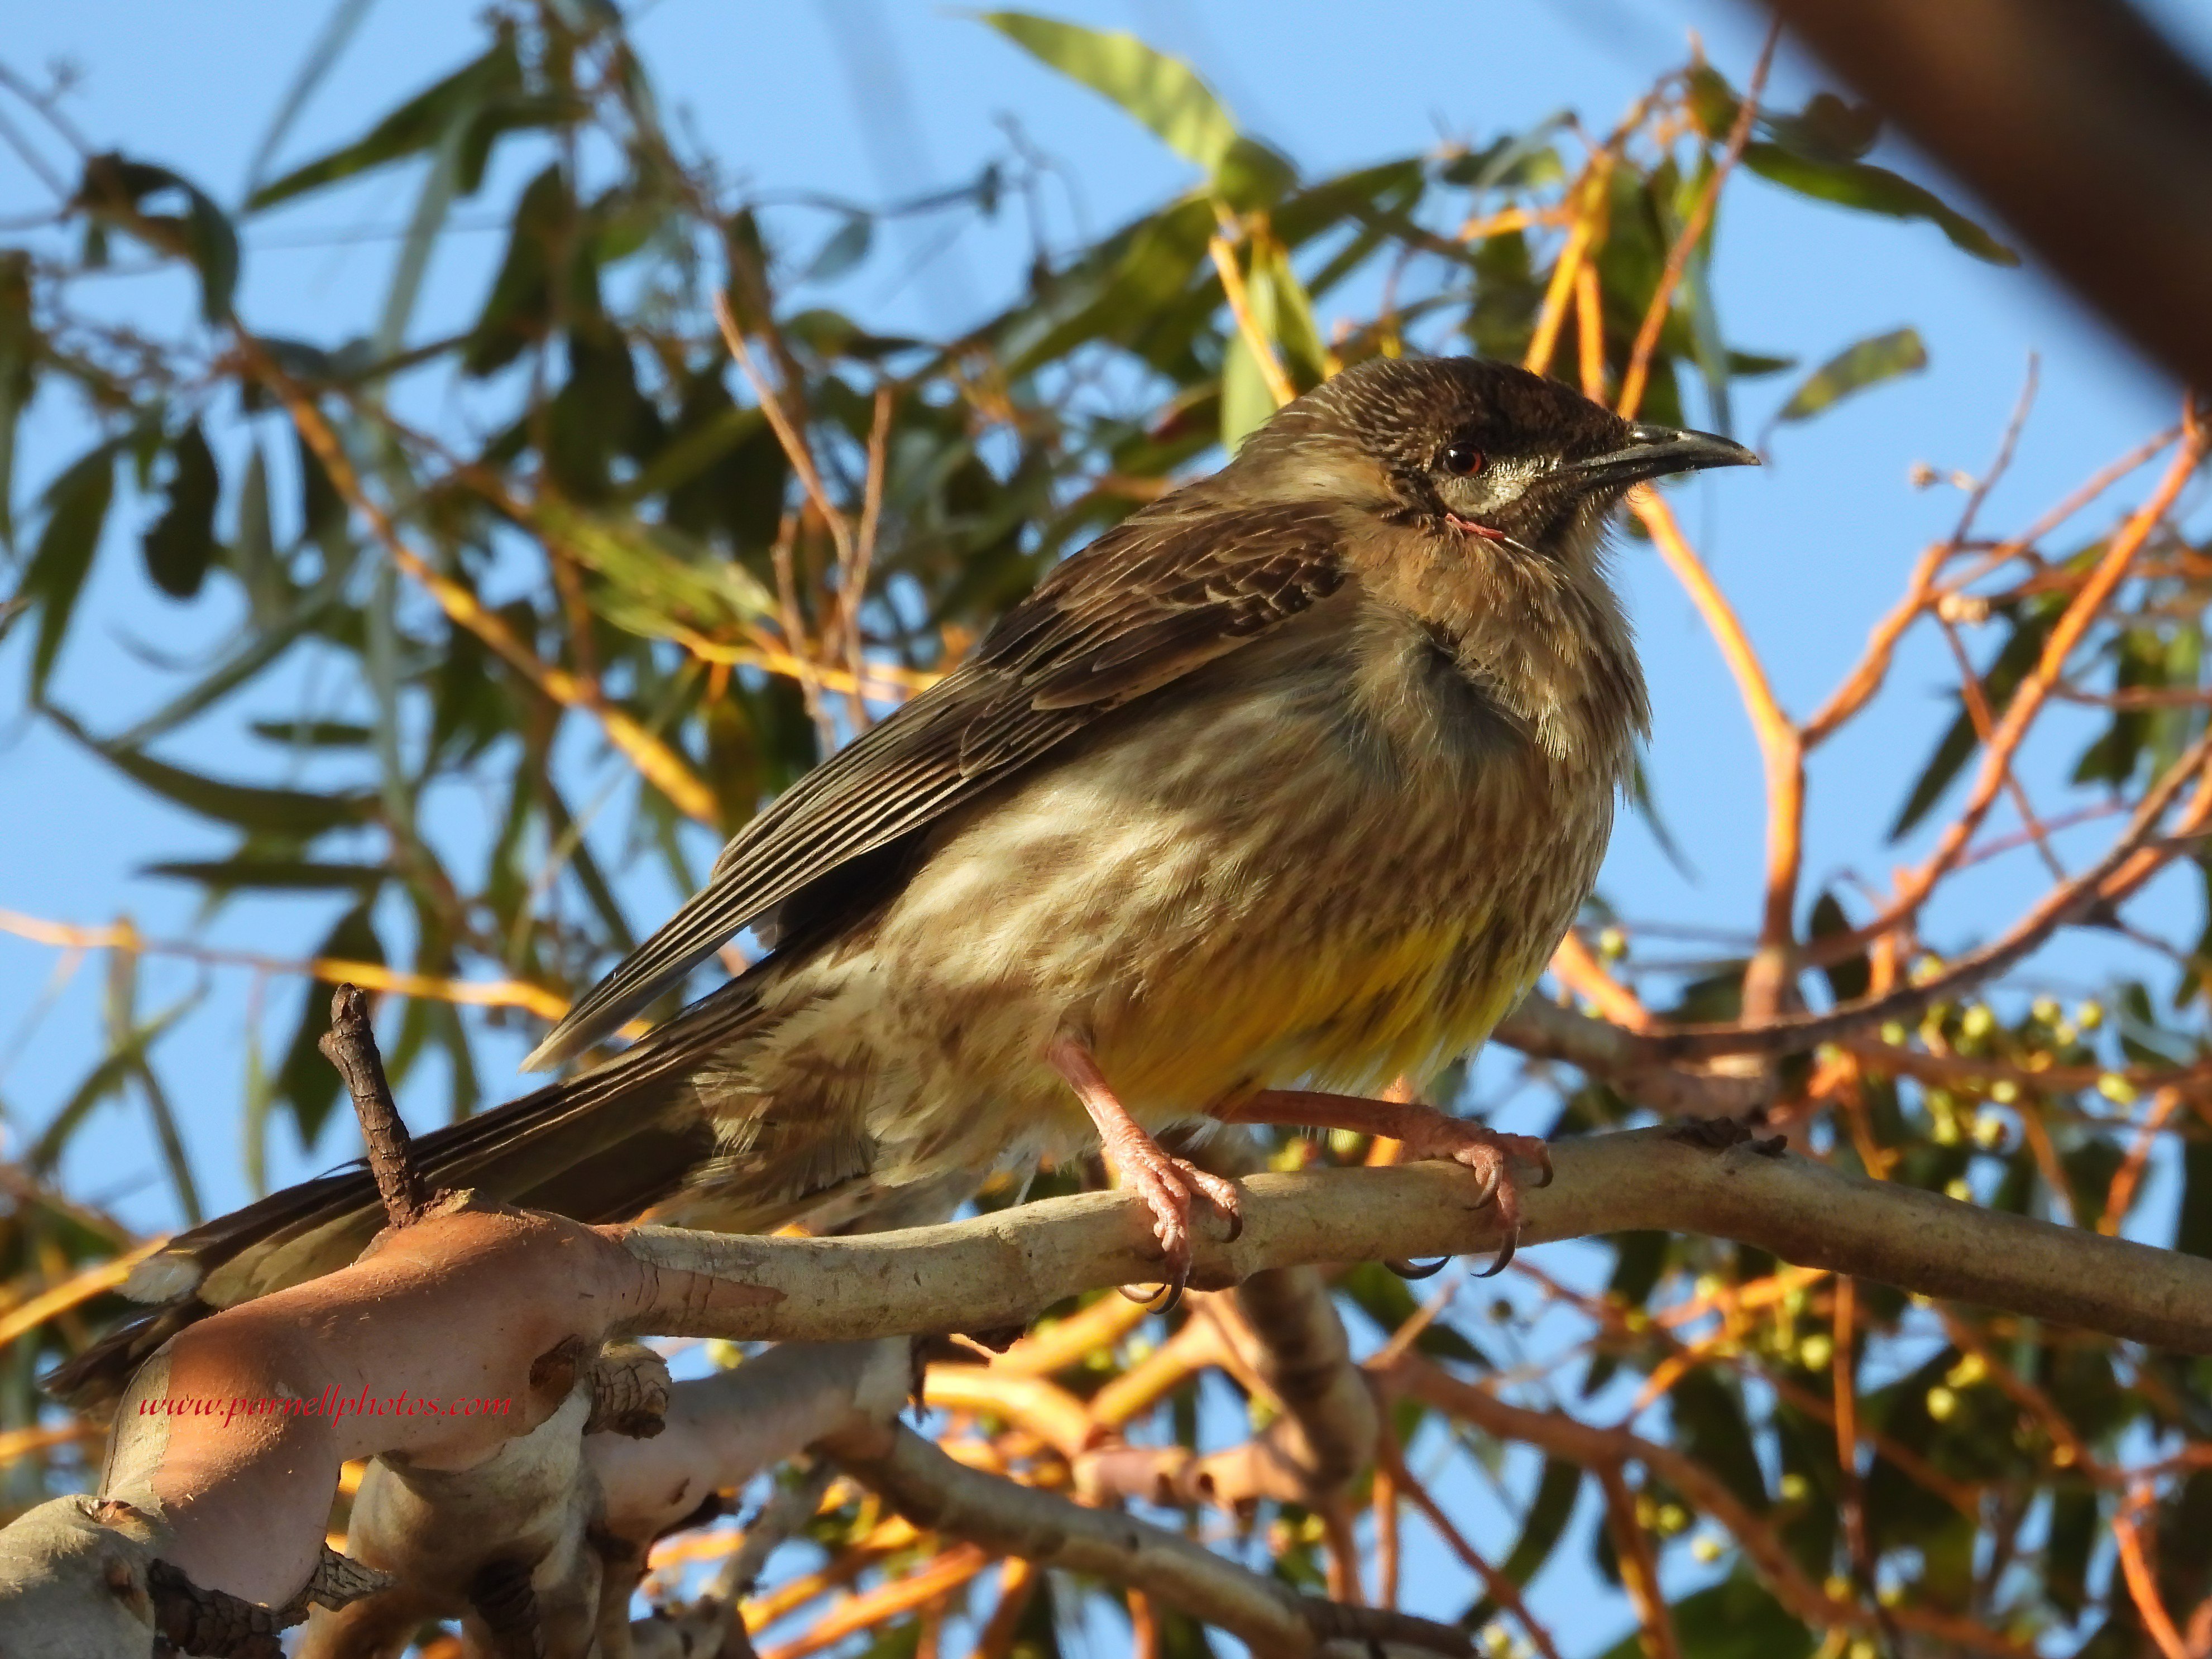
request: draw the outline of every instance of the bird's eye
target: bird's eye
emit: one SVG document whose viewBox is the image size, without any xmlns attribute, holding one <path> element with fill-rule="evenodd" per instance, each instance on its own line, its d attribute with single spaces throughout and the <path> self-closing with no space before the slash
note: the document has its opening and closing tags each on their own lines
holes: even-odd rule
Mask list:
<svg viewBox="0 0 2212 1659">
<path fill-rule="evenodd" d="M 1468 442 L 1455 441 L 1444 447 L 1438 458 L 1438 465 L 1446 472 L 1456 477 L 1470 477 L 1480 474 L 1487 462 L 1483 452 Z"/>
</svg>

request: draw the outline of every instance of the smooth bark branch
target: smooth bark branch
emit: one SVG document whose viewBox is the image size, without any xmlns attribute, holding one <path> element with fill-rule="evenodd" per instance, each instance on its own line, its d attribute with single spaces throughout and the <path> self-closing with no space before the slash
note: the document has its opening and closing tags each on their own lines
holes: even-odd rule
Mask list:
<svg viewBox="0 0 2212 1659">
<path fill-rule="evenodd" d="M 1140 1590 L 1240 1638 L 1259 1655 L 1297 1656 L 1319 1652 L 1334 1638 L 1386 1642 L 1455 1655 L 1472 1652 L 1470 1638 L 1457 1628 L 1391 1612 L 1353 1607 L 1300 1595 L 1180 1535 L 1109 1510 L 1092 1509 L 967 1468 L 902 1425 L 833 1436 L 822 1448 L 851 1474 L 878 1491 L 916 1526 L 977 1543 L 991 1554 L 1014 1554 L 1041 1566 L 1097 1575 Z"/>
<path fill-rule="evenodd" d="M 1923 1294 L 2000 1308 L 2176 1351 L 2212 1353 L 2212 1261 L 1979 1207 L 1897 1184 L 1868 1181 L 1798 1156 L 1764 1157 L 1746 1145 L 1715 1151 L 1656 1128 L 1553 1143 L 1554 1183 L 1524 1194 L 1523 1245 L 1634 1229 L 1701 1233 L 1756 1245 L 1794 1263 L 1832 1268 Z M 699 1276 L 694 1285 L 731 1279 L 770 1299 L 732 1320 L 664 1304 L 662 1333 L 816 1340 L 1018 1325 L 1066 1297 L 1135 1279 L 1155 1263 L 1142 1206 L 1115 1193 L 1046 1200 L 973 1220 L 857 1238 L 763 1239 L 643 1227 L 617 1231 L 641 1260 Z M 1246 1182 L 1245 1231 L 1235 1243 L 1197 1237 L 1192 1284 L 1225 1288 L 1263 1269 L 1304 1264 L 1489 1252 L 1500 1242 L 1493 1210 L 1475 1204 L 1476 1178 L 1455 1166 L 1433 1163 L 1389 1168 L 1261 1175 Z"/>
<path fill-rule="evenodd" d="M 751 1238 L 649 1228 L 593 1228 L 550 1217 L 447 1200 L 337 1273 L 216 1314 L 179 1334 L 136 1378 L 122 1405 L 100 1496 L 128 1503 L 155 1528 L 155 1552 L 201 1585 L 274 1607 L 289 1601 L 311 1578 L 342 1462 L 398 1453 L 416 1472 L 471 1469 L 555 1414 L 574 1378 L 546 1370 L 546 1356 L 640 1334 L 826 1340 L 1014 1326 L 1069 1296 L 1143 1278 L 1156 1249 L 1141 1203 L 1109 1192 L 1053 1200 L 961 1223 L 850 1239 Z M 1787 1260 L 2188 1352 L 2212 1353 L 2212 1261 L 1981 1208 L 1741 1144 L 1717 1150 L 1666 1129 L 1564 1140 L 1553 1147 L 1554 1183 L 1525 1196 L 1523 1243 L 1646 1228 L 1706 1234 L 1756 1245 Z M 1328 1262 L 1485 1252 L 1498 1244 L 1497 1221 L 1472 1171 L 1436 1164 L 1251 1177 L 1237 1241 L 1196 1240 L 1194 1284 L 1227 1287 L 1263 1271 Z M 262 1401 L 400 1395 L 422 1399 L 508 1398 L 508 1411 L 487 1416 L 272 1413 Z M 36 1584 L 0 1592 L 0 1643 L 21 1603 Z M 1172 1601 L 1173 1577 L 1142 1586 Z"/>
<path fill-rule="evenodd" d="M 1373 1461 L 1380 1419 L 1370 1388 L 1351 1356 L 1349 1341 L 1326 1276 L 1314 1266 L 1263 1270 L 1246 1279 L 1235 1291 L 1235 1304 L 1259 1345 L 1255 1365 L 1261 1380 L 1275 1393 L 1296 1432 L 1295 1461 L 1308 1486 L 1297 1500 L 1311 1506 L 1337 1494 Z M 1193 1151 L 1200 1166 L 1233 1178 L 1249 1178 L 1267 1167 L 1260 1149 L 1249 1133 L 1230 1126 Z"/>
</svg>

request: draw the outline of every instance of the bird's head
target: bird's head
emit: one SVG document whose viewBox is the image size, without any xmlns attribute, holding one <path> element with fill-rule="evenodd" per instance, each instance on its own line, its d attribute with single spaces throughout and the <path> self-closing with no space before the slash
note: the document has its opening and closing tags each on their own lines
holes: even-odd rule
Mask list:
<svg viewBox="0 0 2212 1659">
<path fill-rule="evenodd" d="M 1432 532 L 1447 544 L 1460 537 L 1580 565 L 1595 553 L 1609 516 L 1631 485 L 1663 475 L 1717 466 L 1759 464 L 1754 453 L 1721 436 L 1626 421 L 1568 386 L 1510 365 L 1470 357 L 1375 359 L 1343 372 L 1286 407 L 1246 443 L 1232 469 L 1269 494 L 1322 495 L 1399 527 Z"/>
</svg>

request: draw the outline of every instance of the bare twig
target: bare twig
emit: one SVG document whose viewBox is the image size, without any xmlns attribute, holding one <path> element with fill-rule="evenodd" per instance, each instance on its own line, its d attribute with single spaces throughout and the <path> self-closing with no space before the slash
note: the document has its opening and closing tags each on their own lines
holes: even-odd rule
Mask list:
<svg viewBox="0 0 2212 1659">
<path fill-rule="evenodd" d="M 1237 265 L 1235 250 L 1225 236 L 1218 234 L 1209 240 L 1209 252 L 1243 343 L 1255 360 L 1278 409 L 1293 400 L 1297 393 L 1251 306 L 1244 276 Z"/>
<path fill-rule="evenodd" d="M 331 1026 L 319 1041 L 319 1050 L 339 1073 L 349 1090 L 365 1142 L 368 1161 L 391 1227 L 405 1228 L 419 1219 L 429 1198 L 412 1161 L 410 1138 L 392 1096 L 374 1039 L 363 993 L 350 982 L 338 985 L 332 993 Z"/>
<path fill-rule="evenodd" d="M 239 330 L 239 349 L 254 378 L 278 395 L 307 446 L 315 453 L 340 496 L 364 519 L 395 566 L 433 596 L 451 623 L 473 635 L 541 693 L 562 707 L 585 709 L 599 720 L 611 742 L 685 815 L 712 824 L 720 814 L 713 793 L 683 757 L 629 714 L 601 699 L 585 679 L 544 661 L 465 586 L 443 574 L 406 544 L 389 515 L 365 492 L 351 462 L 322 413 L 254 337 Z"/>
<path fill-rule="evenodd" d="M 1770 27 L 1719 158 L 1701 190 L 1692 211 L 1669 249 L 1662 273 L 1641 322 L 1623 379 L 1616 410 L 1625 418 L 1634 419 L 1646 388 L 1650 362 L 1674 298 L 1690 259 L 1711 221 L 1723 185 L 1739 161 L 1751 133 L 1781 31 L 1778 21 Z"/>
<path fill-rule="evenodd" d="M 989 1553 L 1018 1555 L 1042 1567 L 1095 1574 L 1179 1607 L 1240 1638 L 1259 1652 L 1285 1655 L 1312 1654 L 1334 1637 L 1394 1641 L 1450 1655 L 1472 1651 L 1465 1632 L 1387 1610 L 1358 1608 L 1301 1595 L 1172 1532 L 1107 1510 L 1084 1508 L 1061 1498 L 964 1467 L 902 1425 L 842 1433 L 824 1442 L 824 1449 L 854 1476 L 878 1491 L 918 1525 L 967 1540 Z"/>
</svg>

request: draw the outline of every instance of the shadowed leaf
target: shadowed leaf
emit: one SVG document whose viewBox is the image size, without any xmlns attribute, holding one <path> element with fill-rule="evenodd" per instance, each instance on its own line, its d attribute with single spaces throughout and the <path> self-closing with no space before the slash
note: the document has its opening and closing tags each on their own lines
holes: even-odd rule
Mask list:
<svg viewBox="0 0 2212 1659">
<path fill-rule="evenodd" d="M 1825 362 L 1797 386 L 1772 419 L 1771 424 L 1802 422 L 1821 413 L 1844 398 L 1885 381 L 1925 368 L 1929 358 L 1917 331 L 1909 326 L 1857 341 Z"/>
<path fill-rule="evenodd" d="M 220 494 L 220 480 L 215 461 L 198 421 L 188 426 L 173 446 L 174 472 L 167 486 L 166 510 L 146 533 L 142 547 L 149 575 L 161 590 L 175 598 L 188 599 L 198 592 L 216 550 L 213 520 Z"/>
<path fill-rule="evenodd" d="M 1212 90 L 1186 62 L 1158 52 L 1127 32 L 1106 32 L 1018 11 L 981 13 L 981 20 L 1049 66 L 1106 97 L 1151 130 L 1176 151 L 1210 173 L 1218 167 L 1239 137 L 1237 126 Z"/>
<path fill-rule="evenodd" d="M 48 518 L 15 597 L 34 602 L 40 608 L 40 626 L 32 656 L 30 685 L 33 700 L 40 699 L 62 647 L 92 563 L 112 495 L 114 462 L 120 445 L 110 441 L 82 457 L 60 475 L 45 493 Z"/>
<path fill-rule="evenodd" d="M 1798 193 L 1849 209 L 1903 219 L 1923 220 L 1936 224 L 1956 246 L 1986 262 L 2008 266 L 2020 264 L 2019 254 L 1923 187 L 1889 170 L 1863 163 L 1817 161 L 1767 142 L 1747 144 L 1742 157 L 1746 168 Z"/>
<path fill-rule="evenodd" d="M 171 254 L 190 260 L 201 280 L 203 319 L 213 325 L 228 318 L 239 274 L 240 248 L 236 233 L 227 215 L 191 181 L 166 168 L 112 154 L 92 157 L 87 163 L 77 203 L 88 215 Z M 184 198 L 181 214 L 157 211 L 161 199 L 173 191 Z"/>
</svg>

